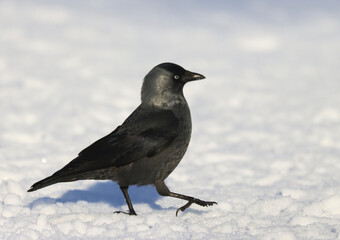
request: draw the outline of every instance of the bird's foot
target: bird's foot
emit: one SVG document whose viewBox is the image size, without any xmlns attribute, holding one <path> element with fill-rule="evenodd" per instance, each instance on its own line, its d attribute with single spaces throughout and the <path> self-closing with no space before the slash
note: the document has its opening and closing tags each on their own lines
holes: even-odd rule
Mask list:
<svg viewBox="0 0 340 240">
<path fill-rule="evenodd" d="M 176 214 L 177 217 L 179 211 L 184 211 L 188 208 L 194 203 L 204 207 L 211 206 L 214 204 L 217 204 L 217 202 L 211 201 L 204 201 L 199 199 L 193 198 L 192 199 L 188 201 L 188 203 L 181 207 L 177 209 Z"/>
<path fill-rule="evenodd" d="M 137 215 L 135 211 L 133 210 L 128 212 L 120 211 L 116 211 L 113 213 L 117 214 L 121 213 L 129 215 L 133 215 L 136 216 Z"/>
</svg>

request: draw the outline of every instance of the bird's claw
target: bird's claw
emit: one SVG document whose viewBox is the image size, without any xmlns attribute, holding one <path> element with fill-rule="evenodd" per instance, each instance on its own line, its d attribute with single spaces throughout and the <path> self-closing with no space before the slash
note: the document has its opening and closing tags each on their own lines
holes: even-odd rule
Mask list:
<svg viewBox="0 0 340 240">
<path fill-rule="evenodd" d="M 137 215 L 135 211 L 123 212 L 125 211 L 115 211 L 114 214 L 118 214 L 121 213 L 129 215 L 133 215 L 136 216 Z"/>
<path fill-rule="evenodd" d="M 211 201 L 203 201 L 199 199 L 194 199 L 194 203 L 195 203 L 199 205 L 204 207 L 211 206 L 214 204 L 217 204 L 217 202 Z"/>
<path fill-rule="evenodd" d="M 192 198 L 194 199 L 189 200 L 188 203 L 187 203 L 183 206 L 177 209 L 176 214 L 177 217 L 179 211 L 184 211 L 188 208 L 194 203 L 204 207 L 211 206 L 214 204 L 217 204 L 217 202 L 211 201 L 205 201 L 198 199 Z"/>
<path fill-rule="evenodd" d="M 177 209 L 176 214 L 177 217 L 179 211 L 183 211 L 182 212 L 186 210 L 187 208 L 191 206 L 191 205 L 194 201 L 193 200 L 189 200 L 188 203 L 181 207 Z"/>
</svg>

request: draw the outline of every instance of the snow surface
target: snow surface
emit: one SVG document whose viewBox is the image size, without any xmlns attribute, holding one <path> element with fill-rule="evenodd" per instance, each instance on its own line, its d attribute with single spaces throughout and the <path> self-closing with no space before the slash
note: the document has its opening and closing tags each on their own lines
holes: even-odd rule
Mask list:
<svg viewBox="0 0 340 240">
<path fill-rule="evenodd" d="M 2 1 L 0 5 L 0 201 L 0 239 L 276 239 L 285 240 L 304 239 L 340 239 L 340 24 L 340 4 L 336 1 L 121 1 Z M 192 141 L 185 158 L 167 180 L 168 187 L 173 191 L 219 202 L 217 206 L 206 208 L 194 206 L 175 217 L 176 209 L 186 203 L 180 200 L 160 197 L 153 187 L 131 187 L 129 191 L 137 213 L 136 217 L 112 213 L 127 208 L 120 190 L 115 183 L 106 181 L 83 181 L 59 184 L 31 193 L 25 192 L 33 183 L 51 174 L 69 162 L 81 150 L 119 125 L 139 103 L 139 96 L 142 79 L 153 66 L 166 61 L 175 62 L 190 70 L 206 75 L 206 80 L 188 84 L 184 90 L 192 111 L 193 125 Z"/>
</svg>

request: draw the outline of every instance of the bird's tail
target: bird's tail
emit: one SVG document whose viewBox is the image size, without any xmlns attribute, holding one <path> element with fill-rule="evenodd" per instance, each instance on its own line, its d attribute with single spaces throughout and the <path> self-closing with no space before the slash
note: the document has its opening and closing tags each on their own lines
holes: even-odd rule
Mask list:
<svg viewBox="0 0 340 240">
<path fill-rule="evenodd" d="M 61 182 L 56 177 L 52 175 L 52 176 L 46 178 L 33 184 L 29 190 L 27 191 L 30 192 L 35 191 L 42 188 L 49 186 L 58 182 Z"/>
<path fill-rule="evenodd" d="M 60 170 L 56 172 L 52 175 L 44 179 L 33 184 L 29 190 L 27 191 L 30 192 L 35 191 L 42 188 L 52 185 L 56 183 L 63 182 L 68 182 L 77 180 L 81 180 L 80 179 L 74 178 L 74 173 L 71 172 L 71 173 L 64 172 L 62 168 L 61 170 Z"/>
<path fill-rule="evenodd" d="M 78 159 L 78 157 L 74 159 L 68 164 L 50 176 L 33 184 L 29 190 L 27 191 L 30 192 L 35 191 L 42 188 L 61 182 L 67 182 L 79 180 L 83 180 L 77 175 L 79 175 L 79 171 L 74 171 L 73 161 L 77 159 Z"/>
</svg>

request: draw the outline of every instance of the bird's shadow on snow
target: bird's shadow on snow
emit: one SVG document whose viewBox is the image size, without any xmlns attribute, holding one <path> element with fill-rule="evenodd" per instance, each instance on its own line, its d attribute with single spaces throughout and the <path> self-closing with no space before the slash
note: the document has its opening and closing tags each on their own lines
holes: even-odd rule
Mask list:
<svg viewBox="0 0 340 240">
<path fill-rule="evenodd" d="M 79 201 L 84 201 L 90 203 L 104 203 L 108 204 L 113 207 L 118 208 L 126 204 L 124 197 L 118 185 L 110 181 L 105 182 L 99 182 L 84 190 L 70 190 L 65 193 L 60 197 L 55 199 L 48 197 L 39 198 L 31 202 L 28 206 L 32 209 L 39 205 L 54 204 L 59 202 L 62 203 L 75 203 Z M 151 208 L 156 209 L 163 209 L 155 203 L 160 197 L 155 188 L 151 186 L 140 186 L 142 187 L 131 186 L 128 191 L 131 200 L 133 204 L 144 203 L 148 204 Z"/>
</svg>

